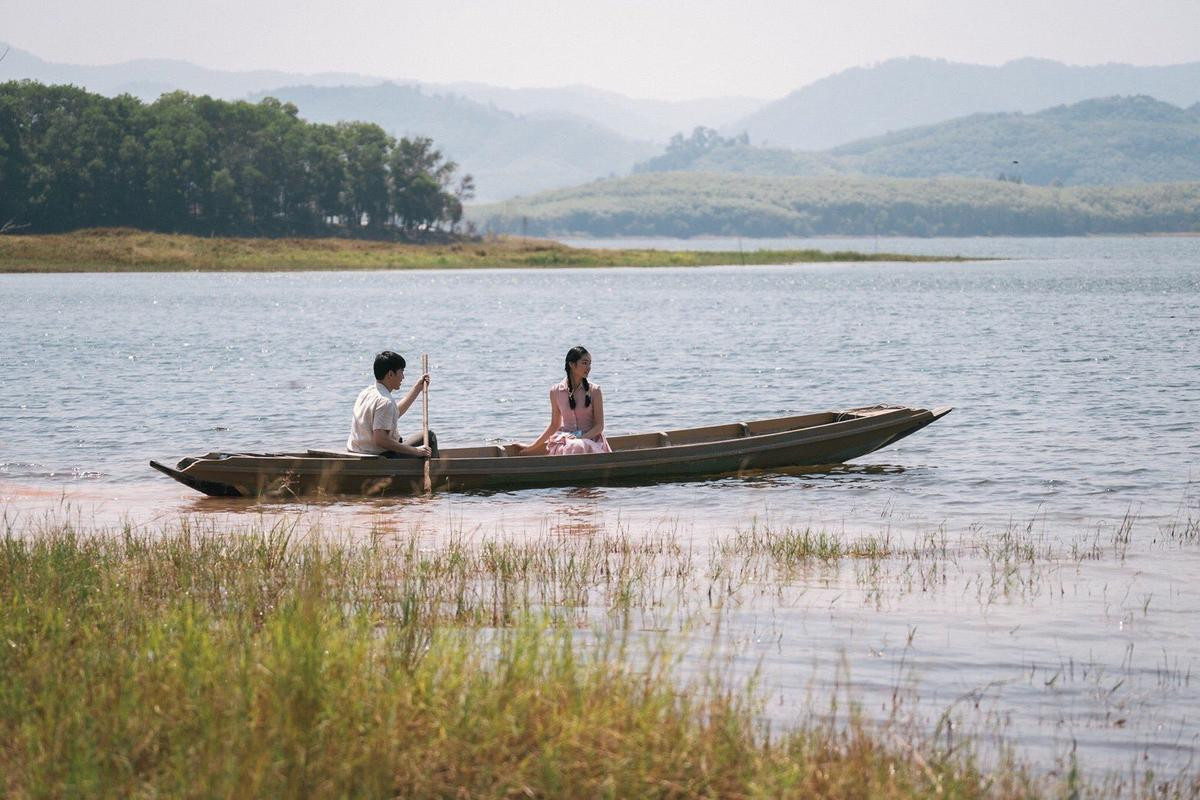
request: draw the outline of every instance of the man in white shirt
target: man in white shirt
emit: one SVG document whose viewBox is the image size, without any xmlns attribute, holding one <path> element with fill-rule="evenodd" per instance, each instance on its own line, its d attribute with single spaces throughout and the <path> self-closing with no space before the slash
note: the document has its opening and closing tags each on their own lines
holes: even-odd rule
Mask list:
<svg viewBox="0 0 1200 800">
<path fill-rule="evenodd" d="M 403 382 L 406 363 L 402 356 L 391 351 L 383 351 L 375 357 L 373 370 L 377 382 L 361 391 L 355 403 L 351 430 L 347 443 L 347 449 L 352 452 L 379 455 L 386 457 L 437 457 L 438 452 L 435 433 L 429 430 L 429 442 L 425 442 L 420 432 L 402 439 L 398 432 L 398 421 L 429 383 L 431 377 L 425 373 L 399 403 L 390 396 Z"/>
</svg>

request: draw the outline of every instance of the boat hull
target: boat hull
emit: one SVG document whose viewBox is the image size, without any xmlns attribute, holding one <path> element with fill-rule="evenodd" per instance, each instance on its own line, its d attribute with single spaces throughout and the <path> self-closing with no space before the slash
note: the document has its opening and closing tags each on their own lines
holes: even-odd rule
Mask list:
<svg viewBox="0 0 1200 800">
<path fill-rule="evenodd" d="M 919 430 L 949 412 L 949 407 L 931 410 L 902 407 L 873 408 L 612 438 L 613 453 L 560 456 L 518 456 L 500 447 L 450 449 L 429 463 L 433 489 L 459 491 L 616 483 L 641 483 L 788 468 L 836 465 L 875 451 Z M 183 460 L 174 468 L 152 461 L 151 466 L 198 491 L 214 496 L 289 497 L 332 495 L 372 496 L 414 494 L 423 492 L 423 461 L 309 451 L 305 453 L 263 454 L 213 454 Z"/>
</svg>

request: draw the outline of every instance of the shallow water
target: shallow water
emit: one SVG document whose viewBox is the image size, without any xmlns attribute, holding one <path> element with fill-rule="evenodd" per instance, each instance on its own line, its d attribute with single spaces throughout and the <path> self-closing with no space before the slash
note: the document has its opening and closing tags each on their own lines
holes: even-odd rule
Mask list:
<svg viewBox="0 0 1200 800">
<path fill-rule="evenodd" d="M 707 424 L 886 402 L 957 408 L 934 426 L 839 473 L 589 490 L 553 489 L 448 498 L 459 512 L 486 518 L 592 507 L 597 514 L 673 514 L 686 524 L 730 524 L 768 513 L 776 523 L 874 524 L 881 513 L 898 525 L 1045 519 L 1090 521 L 1122 516 L 1129 508 L 1154 519 L 1172 513 L 1197 477 L 1200 344 L 1200 239 L 892 240 L 882 249 L 1021 253 L 1016 260 L 954 264 L 857 264 L 741 268 L 381 273 L 0 275 L 5 348 L 0 358 L 0 480 L 38 486 L 162 487 L 164 482 L 145 462 L 213 450 L 275 450 L 342 445 L 354 394 L 370 381 L 370 357 L 382 347 L 432 358 L 431 422 L 446 445 L 534 438 L 548 418 L 546 390 L 558 377 L 563 351 L 584 341 L 595 355 L 594 379 L 605 388 L 609 433 Z"/>
<path fill-rule="evenodd" d="M 800 578 L 786 603 L 769 586 L 729 634 L 781 695 L 781 719 L 811 687 L 833 686 L 840 663 L 872 709 L 901 681 L 913 684 L 930 715 L 978 692 L 977 713 L 1007 718 L 1009 733 L 1044 754 L 1081 742 L 1080 755 L 1108 765 L 1184 765 L 1200 731 L 1200 702 L 1189 675 L 1200 668 L 1195 580 L 1200 542 L 1172 539 L 1163 532 L 1200 518 L 1200 237 L 1198 238 L 880 240 L 877 250 L 1009 258 L 956 264 L 857 264 L 674 269 L 430 272 L 0 276 L 0 501 L 9 517 L 67 513 L 106 523 L 126 517 L 151 526 L 187 513 L 234 519 L 303 511 L 347 530 L 457 529 L 480 536 L 674 530 L 698 548 L 740 526 L 817 526 L 846 535 L 942 531 L 952 542 L 1029 528 L 1062 550 L 1087 535 L 1107 542 L 1103 560 L 1050 564 L 1057 588 L 1015 592 L 980 602 L 976 577 L 993 569 L 988 558 L 965 555 L 937 591 L 880 591 L 860 582 L 853 566 Z M 355 394 L 370 381 L 370 357 L 385 346 L 409 356 L 411 378 L 422 351 L 432 356 L 431 421 L 445 446 L 534 438 L 548 419 L 547 388 L 560 377 L 561 354 L 580 341 L 594 353 L 593 379 L 604 387 L 609 434 L 717 423 L 879 403 L 956 406 L 953 414 L 889 449 L 835 471 L 628 487 L 567 488 L 304 505 L 204 499 L 148 469 L 147 462 L 213 450 L 262 451 L 342 446 Z M 740 246 L 873 250 L 875 240 L 741 241 Z M 653 241 L 651 246 L 738 250 L 737 240 Z M 1133 533 L 1120 558 L 1110 542 L 1127 517 Z"/>
</svg>

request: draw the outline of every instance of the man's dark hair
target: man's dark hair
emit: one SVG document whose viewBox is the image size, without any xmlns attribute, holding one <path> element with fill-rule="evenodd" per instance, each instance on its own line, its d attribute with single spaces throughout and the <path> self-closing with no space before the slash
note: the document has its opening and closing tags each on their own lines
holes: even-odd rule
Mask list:
<svg viewBox="0 0 1200 800">
<path fill-rule="evenodd" d="M 406 366 L 405 359 L 397 353 L 390 351 L 382 351 L 375 357 L 373 369 L 375 378 L 381 381 L 390 371 L 403 370 Z"/>
</svg>

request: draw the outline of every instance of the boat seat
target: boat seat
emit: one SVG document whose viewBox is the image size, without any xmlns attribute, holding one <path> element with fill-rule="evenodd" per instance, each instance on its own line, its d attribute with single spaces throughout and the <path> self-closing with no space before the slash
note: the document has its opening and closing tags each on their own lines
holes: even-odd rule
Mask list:
<svg viewBox="0 0 1200 800">
<path fill-rule="evenodd" d="M 446 455 L 456 458 L 485 458 L 504 457 L 511 454 L 504 448 L 498 445 L 487 445 L 475 447 L 457 448 L 446 451 Z"/>
<path fill-rule="evenodd" d="M 362 459 L 375 458 L 380 457 L 372 454 L 366 454 L 347 451 L 339 451 L 312 449 L 307 449 L 306 454 L 310 456 L 330 458 Z"/>
</svg>

